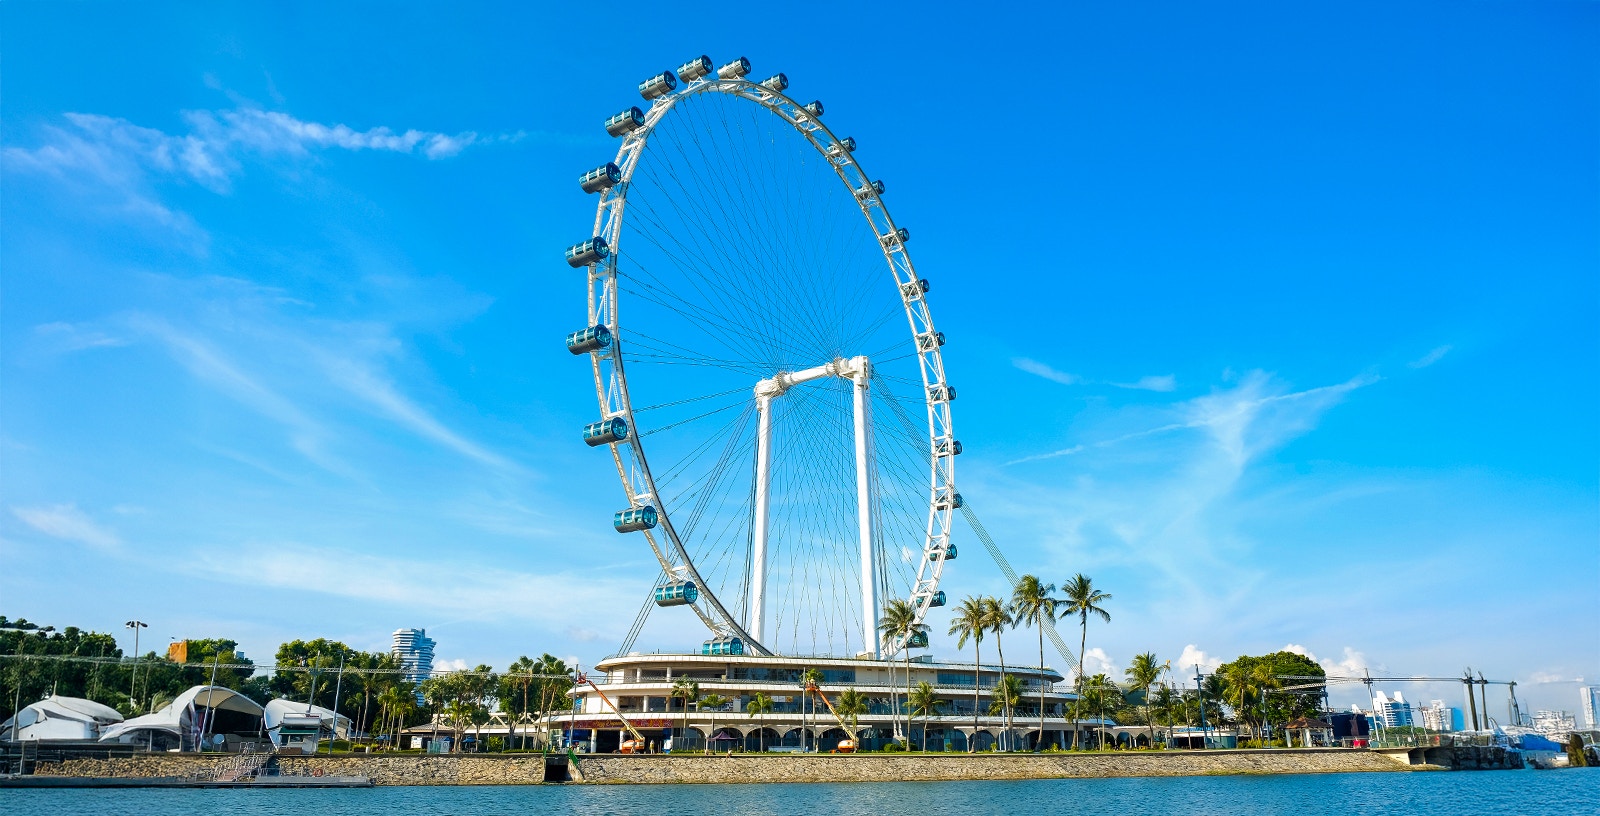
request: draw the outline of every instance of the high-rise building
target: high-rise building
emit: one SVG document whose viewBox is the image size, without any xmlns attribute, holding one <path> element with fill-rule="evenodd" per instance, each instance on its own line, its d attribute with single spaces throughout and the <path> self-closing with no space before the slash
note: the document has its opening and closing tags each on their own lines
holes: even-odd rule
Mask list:
<svg viewBox="0 0 1600 816">
<path fill-rule="evenodd" d="M 1382 691 L 1376 693 L 1373 700 L 1374 714 L 1385 728 L 1405 727 L 1413 725 L 1411 706 L 1404 700 L 1401 692 L 1395 692 L 1391 701 Z"/>
<path fill-rule="evenodd" d="M 398 629 L 393 634 L 392 655 L 399 661 L 404 672 L 402 677 L 410 682 L 419 684 L 431 676 L 434 654 L 435 641 L 427 637 L 424 629 Z"/>
<path fill-rule="evenodd" d="M 1464 730 L 1463 717 L 1459 709 L 1448 705 L 1444 701 L 1435 699 L 1431 701 L 1428 707 L 1419 709 L 1423 727 L 1437 732 L 1447 732 Z"/>
<path fill-rule="evenodd" d="M 1580 715 L 1587 729 L 1594 730 L 1600 727 L 1600 686 L 1584 686 L 1579 688 L 1580 694 Z"/>
</svg>

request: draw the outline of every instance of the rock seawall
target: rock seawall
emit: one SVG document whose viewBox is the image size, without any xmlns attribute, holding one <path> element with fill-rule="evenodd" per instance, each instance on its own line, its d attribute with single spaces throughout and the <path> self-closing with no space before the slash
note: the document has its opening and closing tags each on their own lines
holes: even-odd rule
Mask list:
<svg viewBox="0 0 1600 816">
<path fill-rule="evenodd" d="M 1372 752 L 1358 749 L 1281 749 L 1263 750 L 1151 753 L 916 755 L 874 754 L 848 755 L 620 756 L 580 756 L 576 775 L 588 783 L 613 784 L 648 783 L 845 782 L 1069 778 L 1369 772 L 1405 771 L 1407 767 Z"/>
<path fill-rule="evenodd" d="M 542 783 L 545 779 L 545 759 L 540 755 L 389 755 L 325 757 L 281 756 L 276 760 L 282 774 L 301 775 L 320 770 L 327 776 L 362 776 L 370 778 L 377 785 L 517 785 Z M 124 758 L 96 759 L 71 759 L 61 763 L 42 763 L 33 771 L 37 775 L 80 777 L 181 777 L 214 771 L 231 759 L 214 755 L 182 754 L 149 754 Z"/>
</svg>

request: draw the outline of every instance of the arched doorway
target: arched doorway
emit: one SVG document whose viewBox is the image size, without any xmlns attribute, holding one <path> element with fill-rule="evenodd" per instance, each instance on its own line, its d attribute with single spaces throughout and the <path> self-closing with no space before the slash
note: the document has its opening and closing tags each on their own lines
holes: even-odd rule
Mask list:
<svg viewBox="0 0 1600 816">
<path fill-rule="evenodd" d="M 782 735 L 772 728 L 761 728 L 752 730 L 744 737 L 744 750 L 751 752 L 766 750 L 782 744 Z"/>
</svg>

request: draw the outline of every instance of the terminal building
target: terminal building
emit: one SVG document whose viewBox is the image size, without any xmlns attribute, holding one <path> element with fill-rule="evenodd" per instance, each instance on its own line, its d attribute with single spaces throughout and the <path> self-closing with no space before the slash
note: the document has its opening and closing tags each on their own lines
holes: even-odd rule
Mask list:
<svg viewBox="0 0 1600 816">
<path fill-rule="evenodd" d="M 1009 719 L 993 708 L 993 691 L 1002 677 L 1000 666 L 936 662 L 923 655 L 909 661 L 910 686 L 926 681 L 937 694 L 936 714 L 906 719 L 906 661 L 816 657 L 634 653 L 603 659 L 587 677 L 594 684 L 575 687 L 572 712 L 547 716 L 542 724 L 551 744 L 588 752 L 613 753 L 629 735 L 621 717 L 647 740 L 646 750 L 833 751 L 843 739 L 855 739 L 857 750 L 875 750 L 907 733 L 912 748 L 936 751 L 988 750 L 999 745 L 1024 750 L 1072 744 L 1072 734 L 1105 726 L 1087 715 L 1075 723 L 1071 718 L 1073 695 L 1054 689 L 1063 676 L 1048 668 L 1006 666 L 1005 672 L 1022 680 L 1022 694 Z M 682 680 L 693 680 L 701 697 L 714 696 L 725 701 L 717 707 L 686 705 L 674 686 Z M 867 698 L 866 710 L 853 715 L 829 711 L 849 689 Z M 751 713 L 748 702 L 759 692 L 774 701 L 770 711 Z M 801 678 L 808 668 L 821 673 L 814 693 L 804 693 Z M 1042 733 L 1040 727 L 1040 698 L 1045 706 Z"/>
</svg>

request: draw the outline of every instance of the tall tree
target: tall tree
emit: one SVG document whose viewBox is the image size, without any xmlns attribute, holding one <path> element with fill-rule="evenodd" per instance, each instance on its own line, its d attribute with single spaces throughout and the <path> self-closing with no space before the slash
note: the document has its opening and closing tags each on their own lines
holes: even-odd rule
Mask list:
<svg viewBox="0 0 1600 816">
<path fill-rule="evenodd" d="M 813 667 L 807 667 L 801 672 L 800 682 L 802 693 L 802 705 L 803 725 L 801 733 L 802 750 L 809 750 L 810 745 L 816 742 L 811 738 L 810 729 L 810 723 L 811 717 L 814 712 L 814 704 L 810 699 L 810 695 L 816 688 L 823 678 L 822 671 Z"/>
<path fill-rule="evenodd" d="M 684 703 L 682 720 L 683 724 L 682 730 L 674 740 L 674 747 L 687 742 L 684 738 L 688 731 L 688 713 L 690 704 L 700 699 L 700 688 L 697 681 L 687 677 L 676 679 L 672 687 L 673 697 L 683 699 Z"/>
<path fill-rule="evenodd" d="M 1150 748 L 1155 748 L 1150 687 L 1159 679 L 1162 668 L 1152 651 L 1135 655 L 1124 673 L 1131 685 L 1143 691 L 1149 743 Z"/>
<path fill-rule="evenodd" d="M 973 739 L 969 740 L 968 750 L 973 753 L 976 749 L 975 738 L 979 728 L 981 673 L 981 642 L 987 629 L 986 619 L 987 609 L 981 598 L 969 596 L 962 601 L 952 617 L 948 633 L 958 637 L 957 645 L 958 649 L 963 647 L 969 638 L 973 640 L 975 651 L 974 678 L 973 723 Z"/>
<path fill-rule="evenodd" d="M 1049 686 L 1044 681 L 1044 663 L 1043 632 L 1045 627 L 1057 617 L 1060 600 L 1050 595 L 1057 588 L 1052 584 L 1043 583 L 1035 575 L 1023 575 L 1014 588 L 1011 607 L 1015 620 L 1013 626 L 1026 624 L 1035 628 L 1037 632 L 1040 674 L 1039 681 L 1039 740 L 1036 749 L 1042 749 L 1045 739 L 1045 693 Z"/>
<path fill-rule="evenodd" d="M 1000 671 L 1000 683 L 1004 685 L 1008 678 L 1004 656 L 1002 635 L 1005 630 L 1013 625 L 1013 617 L 1008 607 L 997 598 L 987 595 L 983 600 L 985 611 L 984 620 L 986 629 L 995 635 Z M 1005 723 L 1002 750 L 1012 750 L 1014 741 L 1012 713 L 1015 703 L 1009 694 L 1000 698 L 1003 702 L 1003 714 Z"/>
<path fill-rule="evenodd" d="M 756 692 L 746 703 L 746 713 L 757 720 L 758 728 L 758 751 L 765 752 L 764 739 L 765 732 L 764 721 L 765 715 L 772 711 L 775 702 L 771 697 L 762 692 Z"/>
<path fill-rule="evenodd" d="M 922 716 L 924 724 L 924 732 L 922 736 L 922 751 L 927 752 L 927 740 L 928 718 L 938 714 L 938 709 L 945 703 L 938 696 L 936 691 L 932 685 L 926 681 L 920 681 L 911 692 L 908 698 L 909 704 L 909 713 L 913 716 Z"/>
<path fill-rule="evenodd" d="M 867 696 L 854 689 L 850 688 L 841 693 L 836 702 L 835 709 L 840 716 L 848 719 L 851 729 L 850 737 L 853 741 L 859 739 L 859 716 L 868 712 L 870 707 Z"/>
<path fill-rule="evenodd" d="M 927 626 L 918 622 L 915 608 L 908 601 L 896 599 L 889 602 L 884 608 L 878 629 L 889 640 L 897 643 L 904 657 L 905 665 L 906 696 L 909 700 L 911 686 L 909 664 L 912 639 L 919 634 L 924 635 L 929 631 Z M 910 750 L 910 726 L 908 722 L 904 739 L 906 749 Z"/>
<path fill-rule="evenodd" d="M 989 710 L 989 714 L 1002 715 L 1012 710 L 1020 703 L 1023 689 L 1020 679 L 1013 675 L 1007 675 L 1003 674 L 1000 681 L 991 691 L 992 701 Z M 1007 749 L 1002 745 L 1001 750 Z"/>
<path fill-rule="evenodd" d="M 1084 681 L 1084 662 L 1086 643 L 1087 622 L 1091 616 L 1099 617 L 1103 622 L 1109 623 L 1111 619 L 1110 614 L 1101 605 L 1108 601 L 1112 600 L 1112 596 L 1095 588 L 1088 576 L 1079 573 L 1063 585 L 1062 590 L 1065 596 L 1064 615 L 1075 615 L 1079 617 L 1081 632 L 1077 681 L 1081 688 Z M 1075 732 L 1080 718 L 1079 709 L 1079 700 L 1074 700 L 1074 720 Z"/>
<path fill-rule="evenodd" d="M 707 737 L 705 753 L 710 754 L 710 743 L 716 732 L 715 719 L 715 712 L 728 703 L 728 698 L 718 694 L 712 693 L 700 698 L 698 709 L 703 713 L 707 713 L 708 725 L 710 732 Z"/>
</svg>

